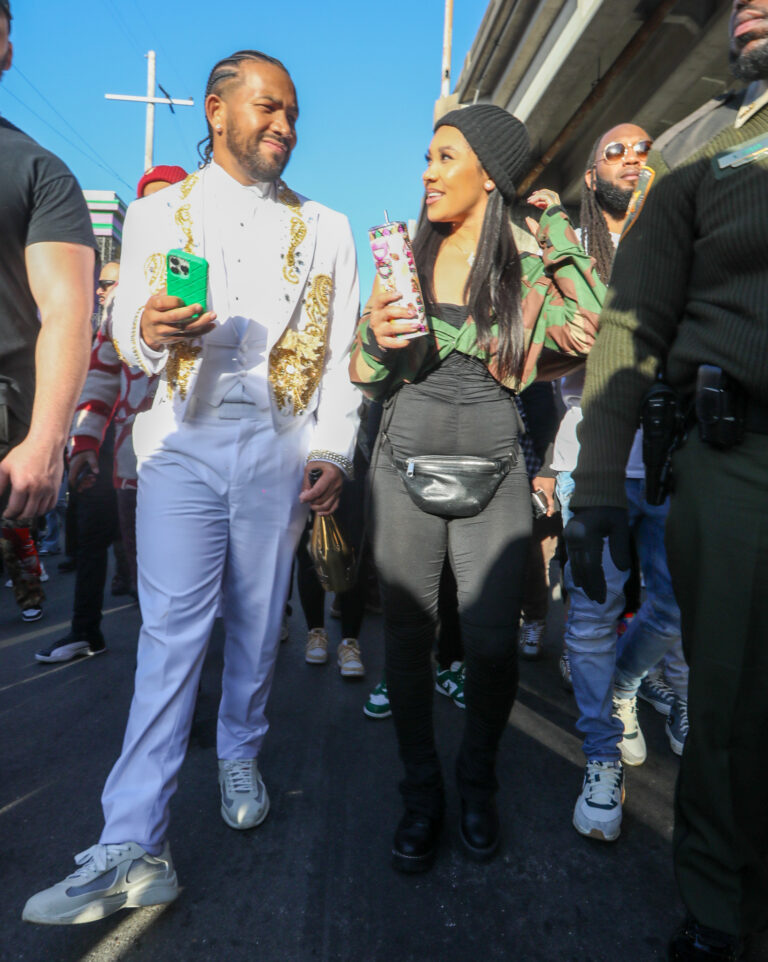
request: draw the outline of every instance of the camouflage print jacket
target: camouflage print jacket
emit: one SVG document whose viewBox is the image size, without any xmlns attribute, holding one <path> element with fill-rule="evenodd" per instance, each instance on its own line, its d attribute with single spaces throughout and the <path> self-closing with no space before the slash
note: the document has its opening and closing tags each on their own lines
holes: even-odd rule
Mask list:
<svg viewBox="0 0 768 962">
<path fill-rule="evenodd" d="M 596 336 L 598 320 L 605 294 L 605 287 L 598 276 L 592 259 L 585 253 L 563 208 L 555 205 L 542 214 L 536 238 L 542 254 L 521 253 L 522 287 L 522 313 L 525 336 L 525 357 L 521 375 L 503 379 L 505 385 L 516 392 L 536 380 L 552 380 L 583 362 Z M 497 376 L 495 340 L 486 354 L 478 345 L 474 320 L 470 318 L 458 329 L 436 317 L 429 317 L 430 335 L 412 340 L 406 349 L 384 352 L 379 348 L 365 314 L 359 323 L 350 359 L 350 378 L 371 399 L 383 399 L 403 383 L 410 383 L 424 376 L 454 350 L 484 360 L 493 376 Z"/>
</svg>

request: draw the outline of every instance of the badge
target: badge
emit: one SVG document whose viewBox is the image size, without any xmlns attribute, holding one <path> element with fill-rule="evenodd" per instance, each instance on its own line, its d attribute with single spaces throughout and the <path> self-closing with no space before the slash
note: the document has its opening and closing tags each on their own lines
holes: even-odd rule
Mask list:
<svg viewBox="0 0 768 962">
<path fill-rule="evenodd" d="M 730 149 L 716 155 L 713 159 L 714 174 L 717 180 L 736 172 L 743 167 L 762 159 L 768 159 L 768 135 L 763 134 L 749 141 L 735 149 Z"/>
<path fill-rule="evenodd" d="M 644 165 L 641 169 L 636 187 L 629 204 L 627 212 L 627 216 L 620 237 L 621 242 L 627 234 L 638 218 L 645 204 L 649 190 L 655 178 L 655 171 L 651 168 Z"/>
</svg>

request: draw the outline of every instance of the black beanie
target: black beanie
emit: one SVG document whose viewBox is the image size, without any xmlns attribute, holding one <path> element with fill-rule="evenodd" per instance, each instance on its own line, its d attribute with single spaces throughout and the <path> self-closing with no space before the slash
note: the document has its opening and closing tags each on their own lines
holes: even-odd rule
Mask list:
<svg viewBox="0 0 768 962">
<path fill-rule="evenodd" d="M 461 132 L 478 157 L 484 169 L 493 180 L 508 205 L 514 202 L 517 184 L 527 170 L 530 154 L 530 143 L 527 130 L 523 123 L 503 108 L 489 104 L 477 104 L 447 112 L 435 125 L 435 131 L 442 126 L 453 126 Z"/>
</svg>

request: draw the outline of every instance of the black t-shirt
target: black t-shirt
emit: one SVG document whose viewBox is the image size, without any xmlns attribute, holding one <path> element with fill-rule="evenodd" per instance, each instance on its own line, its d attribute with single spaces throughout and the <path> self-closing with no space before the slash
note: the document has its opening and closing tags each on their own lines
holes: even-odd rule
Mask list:
<svg viewBox="0 0 768 962">
<path fill-rule="evenodd" d="M 4 119 L 0 117 L 0 374 L 15 381 L 9 400 L 14 415 L 27 425 L 30 420 L 35 381 L 34 351 L 40 325 L 37 308 L 29 286 L 25 262 L 25 247 L 41 242 L 65 242 L 96 248 L 95 239 L 87 206 L 76 179 L 63 162 Z"/>
</svg>

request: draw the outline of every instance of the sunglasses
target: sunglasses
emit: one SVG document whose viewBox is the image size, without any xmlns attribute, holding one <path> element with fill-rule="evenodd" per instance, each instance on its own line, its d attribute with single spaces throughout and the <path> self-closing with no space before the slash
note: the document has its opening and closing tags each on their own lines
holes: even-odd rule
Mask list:
<svg viewBox="0 0 768 962">
<path fill-rule="evenodd" d="M 97 290 L 99 288 L 107 290 L 112 286 L 118 282 L 115 280 L 105 280 L 99 279 L 97 286 Z"/>
<path fill-rule="evenodd" d="M 610 143 L 604 148 L 602 159 L 609 164 L 615 164 L 622 160 L 631 149 L 637 158 L 643 160 L 648 156 L 652 146 L 652 141 L 647 139 L 637 141 L 635 144 L 627 144 L 618 141 Z"/>
</svg>

